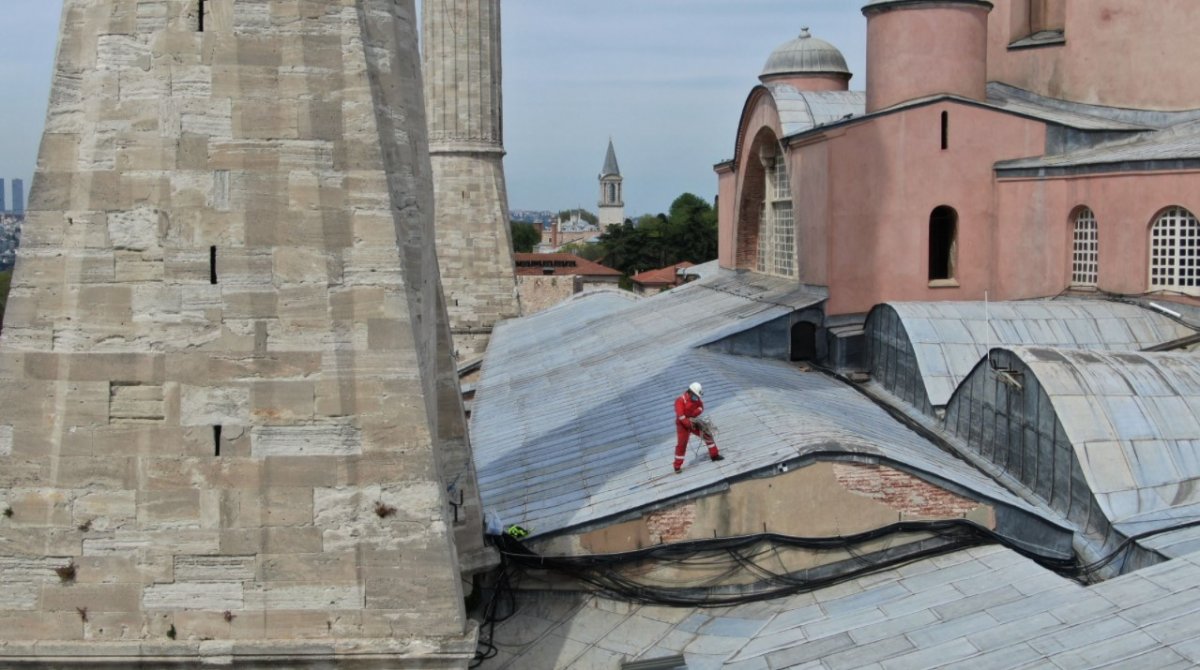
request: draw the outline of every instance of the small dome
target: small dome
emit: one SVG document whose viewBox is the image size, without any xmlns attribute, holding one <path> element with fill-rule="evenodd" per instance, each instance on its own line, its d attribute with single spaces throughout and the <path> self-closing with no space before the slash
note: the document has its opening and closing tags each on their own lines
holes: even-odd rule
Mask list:
<svg viewBox="0 0 1200 670">
<path fill-rule="evenodd" d="M 797 38 L 786 43 L 775 50 L 768 59 L 759 78 L 799 74 L 850 74 L 843 54 L 833 45 L 810 34 L 809 29 L 805 27 Z"/>
</svg>

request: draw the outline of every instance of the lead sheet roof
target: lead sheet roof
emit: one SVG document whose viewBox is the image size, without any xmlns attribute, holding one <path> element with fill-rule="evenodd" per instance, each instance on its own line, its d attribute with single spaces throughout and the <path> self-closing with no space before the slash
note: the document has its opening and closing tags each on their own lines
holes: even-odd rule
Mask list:
<svg viewBox="0 0 1200 670">
<path fill-rule="evenodd" d="M 914 434 L 850 387 L 818 373 L 804 372 L 785 362 L 730 355 L 700 348 L 705 343 L 763 324 L 824 300 L 824 295 L 790 281 L 721 270 L 703 279 L 648 298 L 629 300 L 611 293 L 578 298 L 532 316 L 501 324 L 493 334 L 474 401 L 470 430 L 484 508 L 502 524 L 518 523 L 537 535 L 588 523 L 719 484 L 733 477 L 818 451 L 860 454 L 905 464 L 912 470 L 931 473 L 1021 510 L 1032 509 L 984 475 Z M 670 472 L 675 439 L 673 401 L 693 380 L 704 383 L 706 412 L 716 420 L 725 461 L 713 464 L 693 447 L 682 475 Z"/>
<path fill-rule="evenodd" d="M 1087 482 L 1103 511 L 1123 532 L 1136 533 L 1200 518 L 1200 357 L 1191 354 L 1082 351 L 1014 346 L 1011 350 L 1029 367 L 1054 406 L 1055 412 L 1075 452 Z"/>
<path fill-rule="evenodd" d="M 1097 300 L 1064 299 L 1002 302 L 890 302 L 875 309 L 893 309 L 903 323 L 916 358 L 931 404 L 936 407 L 946 405 L 956 388 L 984 356 L 989 346 L 1035 345 L 1073 349 L 1134 351 L 1195 334 L 1193 330 L 1158 313 L 1130 304 Z"/>
</svg>

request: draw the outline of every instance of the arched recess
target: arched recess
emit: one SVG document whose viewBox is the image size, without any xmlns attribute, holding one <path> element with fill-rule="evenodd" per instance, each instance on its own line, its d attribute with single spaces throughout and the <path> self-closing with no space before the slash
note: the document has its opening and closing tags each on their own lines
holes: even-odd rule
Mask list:
<svg viewBox="0 0 1200 670">
<path fill-rule="evenodd" d="M 931 213 L 929 220 L 929 231 L 928 278 L 930 282 L 954 281 L 956 275 L 958 214 L 954 208 L 944 205 L 936 207 Z"/>
<path fill-rule="evenodd" d="M 1200 296 L 1200 223 L 1192 212 L 1182 206 L 1171 206 L 1162 210 L 1155 216 L 1150 228 L 1149 291 L 1171 291 Z"/>
<path fill-rule="evenodd" d="M 767 188 L 767 157 L 773 162 L 775 154 L 780 151 L 778 139 L 770 128 L 763 127 L 759 130 L 751 144 L 749 153 L 750 159 L 745 161 L 741 168 L 743 174 L 737 220 L 736 261 L 737 268 L 758 269 L 759 261 L 760 235 L 762 231 L 762 221 Z"/>
<path fill-rule="evenodd" d="M 1078 206 L 1069 218 L 1072 231 L 1071 242 L 1071 276 L 1070 286 L 1078 288 L 1095 288 L 1098 283 L 1099 260 L 1098 251 L 1098 221 L 1093 211 L 1088 206 Z"/>
</svg>

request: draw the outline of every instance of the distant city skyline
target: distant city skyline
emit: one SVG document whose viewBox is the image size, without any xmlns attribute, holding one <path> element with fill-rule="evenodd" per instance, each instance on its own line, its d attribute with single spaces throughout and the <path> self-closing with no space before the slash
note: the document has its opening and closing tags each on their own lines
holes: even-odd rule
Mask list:
<svg viewBox="0 0 1200 670">
<path fill-rule="evenodd" d="M 0 213 L 24 214 L 25 208 L 25 180 L 19 178 L 7 179 L 0 176 Z M 11 199 L 8 197 L 11 192 Z"/>
<path fill-rule="evenodd" d="M 600 194 L 597 177 L 604 161 L 608 138 L 612 137 L 625 181 L 626 216 L 665 212 L 676 196 L 688 191 L 711 201 L 717 190 L 712 165 L 731 157 L 741 108 L 770 52 L 809 25 L 814 35 L 841 48 L 855 76 L 850 88 L 863 89 L 865 70 L 865 21 L 859 10 L 864 1 L 810 0 L 615 0 L 601 4 L 577 0 L 511 0 L 503 5 L 503 33 L 506 171 L 511 209 L 558 210 L 579 207 L 596 212 Z M 10 94 L 0 110 L 0 175 L 31 181 L 47 103 L 61 7 L 61 0 L 5 0 L 5 21 L 0 26 L 0 86 Z"/>
<path fill-rule="evenodd" d="M 17 214 L 24 214 L 25 210 L 25 199 L 24 180 L 20 178 L 14 178 L 11 182 L 11 212 Z"/>
</svg>

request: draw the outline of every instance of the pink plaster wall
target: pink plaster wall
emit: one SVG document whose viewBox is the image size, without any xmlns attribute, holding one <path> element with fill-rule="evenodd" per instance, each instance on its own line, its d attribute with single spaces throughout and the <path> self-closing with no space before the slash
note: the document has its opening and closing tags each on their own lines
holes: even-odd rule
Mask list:
<svg viewBox="0 0 1200 670">
<path fill-rule="evenodd" d="M 737 181 L 736 174 L 728 164 L 716 169 L 718 177 L 718 201 L 717 205 L 718 215 L 718 263 L 721 268 L 734 269 L 734 229 L 732 223 L 736 198 Z"/>
<path fill-rule="evenodd" d="M 803 283 L 824 286 L 829 282 L 829 260 L 828 249 L 830 212 L 829 207 L 830 197 L 829 164 L 830 142 L 815 142 L 806 145 L 794 147 L 789 150 L 789 174 L 793 197 L 793 215 L 797 226 L 796 239 L 798 278 Z"/>
<path fill-rule="evenodd" d="M 1200 5 L 1194 0 L 1059 0 L 1064 3 L 1066 45 L 1009 51 L 1008 44 L 1028 35 L 1028 0 L 991 0 L 996 4 L 991 16 L 988 46 L 988 78 L 1053 97 L 1109 106 L 1167 110 L 1200 109 L 1200 88 L 1197 84 L 1196 63 L 1200 61 Z"/>
<path fill-rule="evenodd" d="M 831 294 L 827 309 L 830 315 L 865 312 L 878 303 L 890 300 L 978 300 L 988 291 L 994 299 L 1004 299 L 995 275 L 1002 264 L 1011 273 L 1010 259 L 996 258 L 997 247 L 993 164 L 997 161 L 1042 153 L 1046 134 L 1041 123 L 968 105 L 946 102 L 894 113 L 845 128 L 843 135 L 829 139 L 828 284 Z M 940 205 L 952 206 L 958 213 L 956 288 L 930 288 L 928 277 L 928 233 L 930 212 Z M 940 150 L 941 111 L 949 111 L 950 141 L 948 150 Z M 816 245 L 802 250 L 805 255 L 822 253 Z M 809 205 L 800 199 L 795 206 L 807 209 Z"/>
<path fill-rule="evenodd" d="M 1056 294 L 1069 286 L 1072 247 L 1073 215 L 1080 206 L 1087 206 L 1094 212 L 1098 223 L 1099 289 L 1122 294 L 1145 293 L 1149 287 L 1149 230 L 1161 211 L 1170 206 L 1181 206 L 1200 214 L 1200 194 L 1196 188 L 1199 171 L 1173 173 L 1117 174 L 1036 180 L 1032 179 L 1002 180 L 997 183 L 999 222 L 996 253 L 998 258 L 1010 260 L 997 274 L 997 292 L 1009 298 L 1033 297 Z"/>
<path fill-rule="evenodd" d="M 764 77 L 759 78 L 765 84 L 771 84 L 778 83 L 790 85 L 800 91 L 849 91 L 849 83 L 851 76 L 830 74 L 808 74 L 806 75 L 788 75 Z"/>
<path fill-rule="evenodd" d="M 981 100 L 986 97 L 988 42 L 988 11 L 986 7 L 971 5 L 916 5 L 912 7 L 867 11 L 867 112 L 873 112 L 909 100 L 945 93 Z"/>
</svg>

